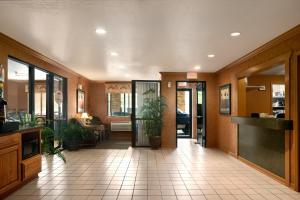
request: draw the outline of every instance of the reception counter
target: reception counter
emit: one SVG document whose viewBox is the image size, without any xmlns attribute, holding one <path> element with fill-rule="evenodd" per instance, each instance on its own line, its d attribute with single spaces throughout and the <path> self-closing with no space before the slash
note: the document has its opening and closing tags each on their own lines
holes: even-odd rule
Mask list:
<svg viewBox="0 0 300 200">
<path fill-rule="evenodd" d="M 285 180 L 285 134 L 289 134 L 286 130 L 293 130 L 293 125 L 291 120 L 280 119 L 272 118 L 261 118 L 239 117 L 232 117 L 232 122 L 238 124 L 238 156 L 275 175 Z"/>
</svg>

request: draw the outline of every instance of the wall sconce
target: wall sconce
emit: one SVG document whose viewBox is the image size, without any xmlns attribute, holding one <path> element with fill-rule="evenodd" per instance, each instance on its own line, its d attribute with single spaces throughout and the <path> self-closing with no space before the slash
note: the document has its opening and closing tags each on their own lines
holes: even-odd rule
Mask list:
<svg viewBox="0 0 300 200">
<path fill-rule="evenodd" d="M 172 84 L 172 82 L 170 80 L 168 83 L 168 88 L 171 88 Z"/>
<path fill-rule="evenodd" d="M 81 90 L 82 90 L 82 84 L 78 84 L 78 89 Z"/>
</svg>

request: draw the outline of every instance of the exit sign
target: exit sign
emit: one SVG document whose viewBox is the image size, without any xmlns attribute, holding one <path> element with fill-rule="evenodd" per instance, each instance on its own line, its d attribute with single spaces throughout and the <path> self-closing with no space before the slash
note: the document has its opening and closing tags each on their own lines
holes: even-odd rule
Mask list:
<svg viewBox="0 0 300 200">
<path fill-rule="evenodd" d="M 197 72 L 187 72 L 187 79 L 197 79 L 198 77 L 197 76 Z"/>
</svg>

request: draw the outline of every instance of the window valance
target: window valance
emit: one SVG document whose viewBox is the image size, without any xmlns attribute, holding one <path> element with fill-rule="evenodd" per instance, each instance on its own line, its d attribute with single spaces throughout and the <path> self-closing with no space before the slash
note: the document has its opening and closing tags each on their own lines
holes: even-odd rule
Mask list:
<svg viewBox="0 0 300 200">
<path fill-rule="evenodd" d="M 131 83 L 129 82 L 125 82 L 127 83 L 105 83 L 105 92 L 108 93 L 131 93 Z"/>
</svg>

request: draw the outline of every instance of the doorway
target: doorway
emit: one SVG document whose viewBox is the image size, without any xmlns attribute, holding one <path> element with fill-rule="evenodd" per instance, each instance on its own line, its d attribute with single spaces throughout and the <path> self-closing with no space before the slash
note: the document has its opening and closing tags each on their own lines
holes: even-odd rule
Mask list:
<svg viewBox="0 0 300 200">
<path fill-rule="evenodd" d="M 177 131 L 177 138 L 192 138 L 192 89 L 186 88 L 183 89 L 179 88 L 177 90 L 177 110 L 176 115 Z"/>
<path fill-rule="evenodd" d="M 186 138 L 191 139 L 195 139 L 197 144 L 199 144 L 204 147 L 206 146 L 206 81 L 176 81 L 176 135 L 177 139 Z"/>
</svg>

